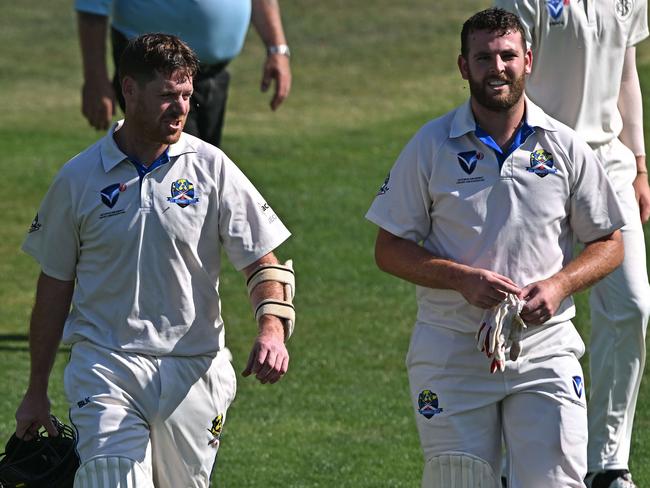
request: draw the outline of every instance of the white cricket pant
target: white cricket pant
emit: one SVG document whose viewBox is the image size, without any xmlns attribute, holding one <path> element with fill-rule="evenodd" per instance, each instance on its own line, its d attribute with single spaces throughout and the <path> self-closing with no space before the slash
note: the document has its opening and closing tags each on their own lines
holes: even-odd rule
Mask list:
<svg viewBox="0 0 650 488">
<path fill-rule="evenodd" d="M 220 351 L 216 357 L 185 357 L 173 356 L 155 357 L 109 350 L 85 341 L 74 343 L 64 377 L 65 391 L 71 406 L 70 419 L 78 433 L 78 451 L 82 463 L 95 456 L 118 456 L 127 457 L 141 464 L 146 473 L 151 475 L 156 488 L 207 488 L 219 445 L 213 432 L 219 435 L 219 414 L 222 426 L 236 390 L 236 379 L 228 350 Z"/>
<path fill-rule="evenodd" d="M 406 361 L 416 420 L 425 461 L 436 455 L 449 451 L 465 452 L 487 460 L 495 473 L 501 473 L 502 436 L 505 442 L 509 469 L 507 474 L 509 488 L 584 487 L 583 480 L 587 472 L 587 414 L 582 370 L 578 359 L 584 352 L 584 344 L 570 321 L 538 330 L 524 337 L 522 354 L 516 362 L 507 360 L 505 373 L 489 374 L 489 359 L 477 350 L 474 334 L 455 331 L 418 322 L 414 329 Z M 422 405 L 427 398 L 429 405 Z"/>
<path fill-rule="evenodd" d="M 646 265 L 646 254 L 643 230 L 632 184 L 637 171 L 633 153 L 617 139 L 611 143 L 595 149 L 615 187 L 624 212 L 627 224 L 622 229 L 625 252 L 624 262 L 621 266 L 593 287 L 590 296 L 591 322 L 590 356 L 589 431 L 588 466 L 590 471 L 628 468 L 634 414 L 645 362 L 645 338 L 650 308 L 650 290 Z"/>
</svg>

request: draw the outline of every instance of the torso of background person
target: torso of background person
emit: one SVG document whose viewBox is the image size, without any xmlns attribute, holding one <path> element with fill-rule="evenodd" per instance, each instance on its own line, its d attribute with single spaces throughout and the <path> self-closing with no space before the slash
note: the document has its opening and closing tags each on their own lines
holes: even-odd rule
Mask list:
<svg viewBox="0 0 650 488">
<path fill-rule="evenodd" d="M 251 18 L 251 0 L 116 0 L 110 1 L 88 0 L 76 0 L 75 9 L 82 12 L 110 16 L 112 27 L 130 39 L 145 33 L 157 32 L 176 35 L 188 44 L 196 53 L 202 64 L 213 64 L 229 60 L 237 56 L 242 48 Z"/>
<path fill-rule="evenodd" d="M 648 36 L 647 0 L 496 0 L 495 4 L 519 15 L 526 30 L 528 46 L 533 50 L 533 68 L 526 85 L 526 95 L 550 115 L 573 128 L 593 147 L 610 142 L 621 133 L 622 121 L 617 105 L 626 49 L 635 45 Z"/>
</svg>

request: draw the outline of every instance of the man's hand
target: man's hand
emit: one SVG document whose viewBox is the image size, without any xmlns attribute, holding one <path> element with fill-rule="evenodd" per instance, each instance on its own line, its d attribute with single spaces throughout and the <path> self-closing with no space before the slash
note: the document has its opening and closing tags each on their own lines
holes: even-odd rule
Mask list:
<svg viewBox="0 0 650 488">
<path fill-rule="evenodd" d="M 243 376 L 248 376 L 252 374 L 263 384 L 270 383 L 275 383 L 288 371 L 289 355 L 284 342 L 284 328 L 279 318 L 269 315 L 265 315 L 261 318 L 260 325 L 260 331 L 251 350 L 245 370 L 242 372 Z"/>
<path fill-rule="evenodd" d="M 98 81 L 86 81 L 82 88 L 82 112 L 92 127 L 98 130 L 107 130 L 111 123 L 115 110 L 115 92 L 109 79 Z"/>
<path fill-rule="evenodd" d="M 540 325 L 547 321 L 554 316 L 562 301 L 567 295 L 560 279 L 550 279 L 539 281 L 528 285 L 522 289 L 519 298 L 526 301 L 524 306 L 521 311 L 520 316 L 527 324 L 536 325 Z"/>
<path fill-rule="evenodd" d="M 275 111 L 288 96 L 291 88 L 291 74 L 289 58 L 285 55 L 279 54 L 269 54 L 264 64 L 261 85 L 261 91 L 266 92 L 274 81 L 275 87 L 274 95 L 270 103 L 271 109 Z"/>
<path fill-rule="evenodd" d="M 640 216 L 642 223 L 646 223 L 650 217 L 650 187 L 648 183 L 648 173 L 638 173 L 633 183 L 633 185 L 637 201 L 639 205 L 640 212 Z"/>
<path fill-rule="evenodd" d="M 45 427 L 49 435 L 53 437 L 58 435 L 58 431 L 52 422 L 50 415 L 50 401 L 46 393 L 39 393 L 28 389 L 21 403 L 16 412 L 16 435 L 19 439 L 28 440 L 36 437 L 41 426 Z"/>
<path fill-rule="evenodd" d="M 458 290 L 470 304 L 480 308 L 488 309 L 494 307 L 500 303 L 506 298 L 508 293 L 519 295 L 521 290 L 510 278 L 491 271 L 477 268 L 473 268 L 467 273 L 463 279 L 461 288 Z"/>
</svg>

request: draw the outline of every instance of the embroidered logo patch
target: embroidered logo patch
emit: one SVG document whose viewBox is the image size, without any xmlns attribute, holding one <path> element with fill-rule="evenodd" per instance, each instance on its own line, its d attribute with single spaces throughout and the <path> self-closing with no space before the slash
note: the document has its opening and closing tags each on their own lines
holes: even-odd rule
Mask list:
<svg viewBox="0 0 650 488">
<path fill-rule="evenodd" d="M 573 376 L 572 379 L 573 387 L 576 394 L 578 398 L 582 398 L 583 390 L 583 381 L 581 377 L 579 376 Z"/>
<path fill-rule="evenodd" d="M 116 183 L 106 187 L 100 191 L 101 200 L 107 207 L 112 208 L 114 207 L 118 200 L 120 192 L 124 192 L 126 189 L 126 185 L 123 183 Z"/>
<path fill-rule="evenodd" d="M 212 447 L 218 447 L 223 428 L 223 414 L 219 413 L 212 421 L 212 426 L 208 430 L 213 437 L 209 442 L 208 445 Z"/>
<path fill-rule="evenodd" d="M 631 15 L 634 7 L 634 0 L 615 0 L 615 9 L 616 15 L 619 20 L 624 21 L 628 19 Z"/>
<path fill-rule="evenodd" d="M 390 178 L 390 172 L 389 172 L 384 181 L 377 194 L 378 196 L 381 195 L 382 195 L 389 191 L 389 187 L 388 185 Z"/>
<path fill-rule="evenodd" d="M 199 200 L 199 198 L 195 198 L 195 194 L 194 185 L 189 180 L 182 178 L 184 179 L 179 179 L 173 182 L 171 186 L 171 197 L 167 197 L 167 201 L 178 204 L 182 209 L 189 205 L 196 204 Z"/>
<path fill-rule="evenodd" d="M 418 412 L 422 415 L 428 419 L 432 418 L 435 415 L 441 413 L 444 409 L 439 408 L 439 404 L 437 395 L 430 390 L 426 389 L 421 391 L 418 398 Z"/>
<path fill-rule="evenodd" d="M 554 20 L 558 20 L 562 15 L 564 6 L 569 4 L 569 2 L 565 0 L 546 0 L 546 4 L 550 17 Z"/>
<path fill-rule="evenodd" d="M 457 154 L 457 158 L 459 163 L 461 167 L 467 174 L 471 174 L 475 169 L 478 161 L 484 158 L 483 153 L 476 151 L 468 151 L 466 152 L 462 152 Z"/>
<path fill-rule="evenodd" d="M 28 231 L 28 233 L 32 233 L 37 231 L 41 229 L 42 224 L 39 223 L 39 217 L 37 213 L 36 215 L 32 222 Z"/>
<path fill-rule="evenodd" d="M 526 168 L 528 172 L 534 173 L 540 177 L 544 177 L 548 174 L 554 174 L 558 172 L 554 165 L 553 155 L 549 152 L 543 149 L 538 149 L 530 153 L 530 166 Z"/>
</svg>

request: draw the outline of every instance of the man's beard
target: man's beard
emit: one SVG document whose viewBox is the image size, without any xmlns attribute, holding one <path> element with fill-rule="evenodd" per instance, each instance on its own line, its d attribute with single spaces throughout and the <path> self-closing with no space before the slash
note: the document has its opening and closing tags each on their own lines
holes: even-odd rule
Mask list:
<svg viewBox="0 0 650 488">
<path fill-rule="evenodd" d="M 486 93 L 489 88 L 486 82 L 477 80 L 472 77 L 471 73 L 469 73 L 468 81 L 472 98 L 480 105 L 487 109 L 498 112 L 510 110 L 521 98 L 523 94 L 525 86 L 525 75 L 523 74 L 519 77 L 512 80 L 505 78 L 499 78 L 509 83 L 509 90 L 506 95 L 496 96 L 491 96 Z"/>
</svg>

